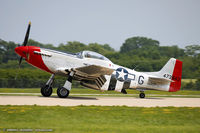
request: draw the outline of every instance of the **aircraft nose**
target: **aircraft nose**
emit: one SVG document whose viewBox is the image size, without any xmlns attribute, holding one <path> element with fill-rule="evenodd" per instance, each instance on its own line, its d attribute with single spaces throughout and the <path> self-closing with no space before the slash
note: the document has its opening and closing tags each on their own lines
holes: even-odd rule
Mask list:
<svg viewBox="0 0 200 133">
<path fill-rule="evenodd" d="M 20 54 L 20 48 L 18 47 L 16 47 L 15 50 L 16 53 L 20 55 L 19 52 Z"/>
<path fill-rule="evenodd" d="M 15 52 L 20 56 L 25 58 L 26 56 L 27 51 L 28 52 L 26 47 L 28 46 L 20 46 L 15 48 Z"/>
</svg>

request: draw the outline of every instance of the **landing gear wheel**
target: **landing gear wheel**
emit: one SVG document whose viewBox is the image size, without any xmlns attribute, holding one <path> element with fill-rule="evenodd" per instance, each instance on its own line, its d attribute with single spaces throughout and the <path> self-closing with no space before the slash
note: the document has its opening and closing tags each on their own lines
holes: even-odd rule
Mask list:
<svg viewBox="0 0 200 133">
<path fill-rule="evenodd" d="M 59 87 L 57 90 L 57 93 L 58 97 L 63 98 L 69 97 L 68 96 L 70 92 L 70 91 L 63 87 Z"/>
<path fill-rule="evenodd" d="M 145 98 L 145 93 L 140 93 L 139 97 L 141 98 Z"/>
<path fill-rule="evenodd" d="M 41 88 L 41 93 L 44 97 L 48 97 L 51 96 L 52 92 L 53 92 L 52 87 L 49 87 L 49 85 L 46 85 Z"/>
</svg>

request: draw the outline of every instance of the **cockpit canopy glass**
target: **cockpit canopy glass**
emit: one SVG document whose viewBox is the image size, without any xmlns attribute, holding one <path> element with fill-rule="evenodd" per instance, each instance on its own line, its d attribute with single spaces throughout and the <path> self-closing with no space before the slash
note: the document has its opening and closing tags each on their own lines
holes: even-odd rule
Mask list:
<svg viewBox="0 0 200 133">
<path fill-rule="evenodd" d="M 84 51 L 77 53 L 77 56 L 80 58 L 91 58 L 103 60 L 110 61 L 111 62 L 109 59 L 102 55 L 98 53 L 91 51 Z"/>
</svg>

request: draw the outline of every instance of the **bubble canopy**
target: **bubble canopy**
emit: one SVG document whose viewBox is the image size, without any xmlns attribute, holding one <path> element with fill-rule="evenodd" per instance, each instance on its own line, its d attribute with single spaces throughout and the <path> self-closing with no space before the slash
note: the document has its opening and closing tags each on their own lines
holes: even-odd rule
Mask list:
<svg viewBox="0 0 200 133">
<path fill-rule="evenodd" d="M 103 60 L 111 62 L 109 59 L 102 55 L 98 53 L 91 51 L 82 51 L 78 53 L 75 54 L 80 58 L 91 58 Z"/>
</svg>

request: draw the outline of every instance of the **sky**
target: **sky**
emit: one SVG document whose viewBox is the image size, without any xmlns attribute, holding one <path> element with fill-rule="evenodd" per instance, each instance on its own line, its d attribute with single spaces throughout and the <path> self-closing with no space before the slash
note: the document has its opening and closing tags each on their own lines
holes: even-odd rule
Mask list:
<svg viewBox="0 0 200 133">
<path fill-rule="evenodd" d="M 30 35 L 30 38 L 45 44 L 49 43 L 57 46 L 61 43 L 65 44 L 69 41 L 78 41 L 85 44 L 92 43 L 108 44 L 116 50 L 119 50 L 121 45 L 122 45 L 128 37 L 141 36 L 154 39 L 159 41 L 161 46 L 172 45 L 177 45 L 182 48 L 188 45 L 196 44 L 200 44 L 200 0 L 0 0 L 0 39 L 8 41 L 13 41 L 17 43 L 23 43 L 24 38 L 29 20 L 32 24 Z"/>
</svg>

